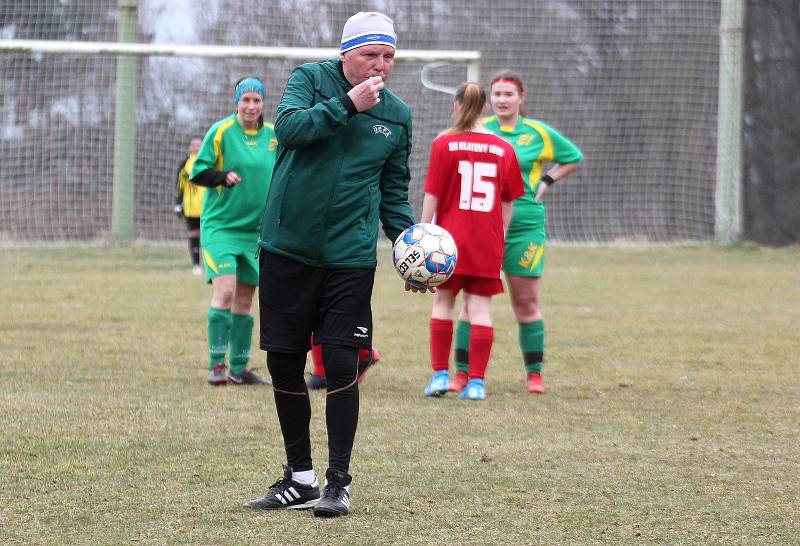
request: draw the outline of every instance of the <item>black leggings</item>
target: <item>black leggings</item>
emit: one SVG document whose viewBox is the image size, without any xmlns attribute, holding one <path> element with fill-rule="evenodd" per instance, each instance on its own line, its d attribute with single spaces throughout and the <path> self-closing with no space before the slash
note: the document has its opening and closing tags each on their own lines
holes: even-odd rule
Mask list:
<svg viewBox="0 0 800 546">
<path fill-rule="evenodd" d="M 358 420 L 359 404 L 359 395 L 357 379 L 358 348 L 327 343 L 323 345 L 323 357 L 327 382 L 326 421 L 328 436 L 329 468 L 348 473 L 352 449 Z M 304 471 L 313 469 L 309 429 L 311 408 L 303 373 L 306 359 L 306 353 L 278 353 L 270 350 L 267 355 L 267 366 L 272 378 L 276 408 L 284 441 L 288 465 L 295 471 Z"/>
</svg>

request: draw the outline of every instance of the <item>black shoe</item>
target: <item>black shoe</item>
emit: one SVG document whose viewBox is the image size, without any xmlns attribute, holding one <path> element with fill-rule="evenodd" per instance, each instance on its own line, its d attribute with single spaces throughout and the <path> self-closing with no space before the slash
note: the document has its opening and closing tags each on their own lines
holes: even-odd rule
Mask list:
<svg viewBox="0 0 800 546">
<path fill-rule="evenodd" d="M 320 376 L 312 374 L 306 382 L 306 385 L 309 390 L 313 390 L 324 389 L 327 387 L 327 382 L 325 377 Z"/>
<path fill-rule="evenodd" d="M 328 469 L 326 473 L 326 478 L 322 496 L 314 507 L 314 517 L 338 517 L 348 514 L 350 510 L 349 484 L 353 481 L 350 475 L 342 471 L 332 469 Z"/>
<path fill-rule="evenodd" d="M 271 385 L 270 381 L 263 378 L 251 370 L 250 369 L 246 369 L 240 374 L 229 373 L 227 377 L 227 382 L 236 385 Z"/>
<path fill-rule="evenodd" d="M 290 509 L 303 509 L 310 508 L 316 504 L 320 497 L 319 483 L 315 478 L 314 484 L 306 485 L 292 480 L 292 470 L 288 465 L 283 465 L 284 474 L 282 478 L 274 483 L 262 498 L 252 500 L 244 503 L 244 507 L 253 509 L 268 510 L 285 508 Z"/>
</svg>

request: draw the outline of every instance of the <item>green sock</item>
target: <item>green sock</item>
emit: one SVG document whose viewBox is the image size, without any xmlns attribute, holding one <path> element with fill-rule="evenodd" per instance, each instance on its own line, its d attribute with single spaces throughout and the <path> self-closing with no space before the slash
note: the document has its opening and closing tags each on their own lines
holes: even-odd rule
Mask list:
<svg viewBox="0 0 800 546">
<path fill-rule="evenodd" d="M 252 334 L 254 321 L 252 316 L 232 313 L 231 329 L 230 336 L 230 370 L 232 374 L 241 374 L 247 366 L 251 353 Z"/>
<path fill-rule="evenodd" d="M 525 368 L 527 373 L 541 373 L 543 364 L 544 338 L 544 321 L 541 320 L 529 323 L 519 323 L 519 343 L 523 356 Z"/>
<path fill-rule="evenodd" d="M 470 323 L 467 321 L 458 320 L 455 333 L 455 362 L 456 372 L 468 373 L 469 367 L 469 351 L 470 329 Z"/>
<path fill-rule="evenodd" d="M 209 355 L 209 367 L 212 368 L 216 364 L 220 363 L 224 365 L 226 352 L 227 352 L 231 327 L 231 311 L 227 309 L 209 308 L 208 315 L 208 333 Z"/>
</svg>

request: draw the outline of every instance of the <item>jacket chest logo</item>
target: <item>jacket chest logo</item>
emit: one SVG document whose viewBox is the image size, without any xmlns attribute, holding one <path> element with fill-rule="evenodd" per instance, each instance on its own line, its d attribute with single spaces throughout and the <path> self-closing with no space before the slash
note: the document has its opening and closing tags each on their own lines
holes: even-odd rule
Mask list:
<svg viewBox="0 0 800 546">
<path fill-rule="evenodd" d="M 383 134 L 387 139 L 392 134 L 391 130 L 385 126 L 383 125 L 377 124 L 372 127 L 372 128 L 375 134 Z"/>
</svg>

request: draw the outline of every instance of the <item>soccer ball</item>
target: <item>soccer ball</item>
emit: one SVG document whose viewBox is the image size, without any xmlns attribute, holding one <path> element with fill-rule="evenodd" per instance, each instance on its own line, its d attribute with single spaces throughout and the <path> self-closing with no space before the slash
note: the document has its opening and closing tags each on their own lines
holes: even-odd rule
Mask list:
<svg viewBox="0 0 800 546">
<path fill-rule="evenodd" d="M 419 288 L 427 288 L 434 287 L 443 283 L 452 275 L 456 267 L 457 253 L 455 242 L 451 235 L 443 228 L 434 224 L 420 223 L 407 228 L 395 241 L 393 249 L 393 259 L 395 267 L 402 278 L 410 284 Z"/>
</svg>

